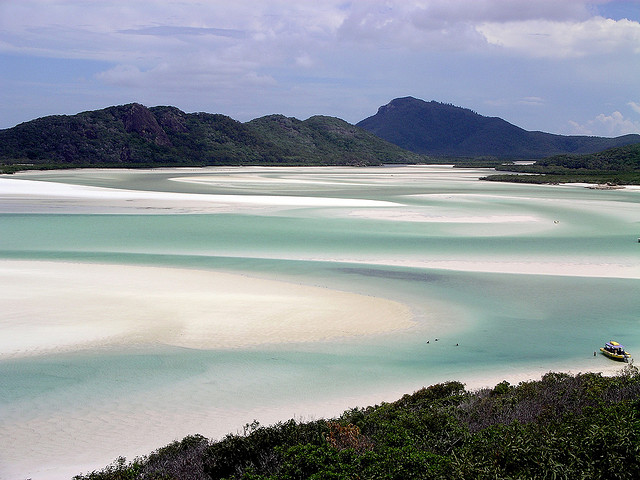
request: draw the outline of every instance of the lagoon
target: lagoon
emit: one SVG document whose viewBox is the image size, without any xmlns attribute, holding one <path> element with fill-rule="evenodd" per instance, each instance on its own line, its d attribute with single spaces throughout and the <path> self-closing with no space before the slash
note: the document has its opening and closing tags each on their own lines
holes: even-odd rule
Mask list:
<svg viewBox="0 0 640 480">
<path fill-rule="evenodd" d="M 394 400 L 425 385 L 456 379 L 475 389 L 507 379 L 515 383 L 553 370 L 610 372 L 620 366 L 594 352 L 606 339 L 620 339 L 634 353 L 639 344 L 640 276 L 640 189 L 591 190 L 582 185 L 513 185 L 479 181 L 488 171 L 436 166 L 400 166 L 372 168 L 231 168 L 31 172 L 0 177 L 0 322 L 4 336 L 0 343 L 0 424 L 4 444 L 0 450 L 0 478 L 63 478 L 102 467 L 121 454 L 131 458 L 195 432 L 214 439 L 256 420 L 262 423 L 336 415 L 348 408 Z"/>
</svg>

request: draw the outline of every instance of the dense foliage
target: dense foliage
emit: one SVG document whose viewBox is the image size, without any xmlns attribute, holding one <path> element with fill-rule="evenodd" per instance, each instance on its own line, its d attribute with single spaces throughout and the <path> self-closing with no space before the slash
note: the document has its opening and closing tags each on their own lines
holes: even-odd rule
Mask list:
<svg viewBox="0 0 640 480">
<path fill-rule="evenodd" d="M 628 367 L 613 378 L 591 373 L 575 375 L 549 373 L 540 380 L 511 385 L 505 381 L 492 388 L 469 393 L 459 382 L 449 382 L 422 389 L 395 402 L 346 411 L 339 418 L 305 423 L 290 421 L 266 427 L 255 423 L 245 426 L 244 434 L 228 435 L 220 441 L 211 441 L 201 436 L 191 436 L 131 462 L 121 458 L 102 471 L 76 476 L 76 480 L 141 479 L 180 479 L 193 480 L 216 479 L 273 480 L 312 479 L 470 479 L 551 478 L 564 479 L 595 478 L 640 479 L 640 375 L 635 367 Z"/>
<path fill-rule="evenodd" d="M 500 118 L 483 116 L 471 110 L 434 101 L 428 102 L 411 97 L 396 98 L 388 104 L 379 108 L 376 114 L 361 121 L 357 125 L 400 147 L 420 154 L 465 157 L 494 156 L 504 159 L 536 159 L 558 154 L 569 153 L 582 154 L 595 152 L 628 144 L 640 142 L 640 135 L 627 135 L 615 138 L 607 138 L 591 136 L 566 136 L 534 131 L 527 131 Z"/>
<path fill-rule="evenodd" d="M 540 160 L 531 165 L 507 165 L 497 166 L 495 169 L 529 174 L 523 175 L 506 174 L 487 176 L 485 180 L 527 183 L 574 183 L 578 182 L 616 185 L 631 184 L 640 185 L 640 143 L 609 149 L 601 152 L 585 155 L 558 155 Z"/>
<path fill-rule="evenodd" d="M 42 169 L 80 167 L 128 167 L 234 165 L 378 165 L 384 163 L 413 163 L 425 161 L 424 157 L 404 150 L 340 119 L 329 117 L 313 117 L 305 121 L 275 115 L 242 123 L 224 115 L 201 113 L 187 114 L 174 107 L 159 107 L 147 108 L 138 104 L 130 104 L 67 116 L 49 116 L 21 124 L 9 129 L 0 130 L 0 173 L 32 168 Z"/>
</svg>

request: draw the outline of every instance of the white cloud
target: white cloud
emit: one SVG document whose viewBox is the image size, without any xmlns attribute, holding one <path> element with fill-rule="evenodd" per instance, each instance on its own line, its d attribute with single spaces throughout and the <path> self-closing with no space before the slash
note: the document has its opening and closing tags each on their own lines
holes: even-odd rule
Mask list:
<svg viewBox="0 0 640 480">
<path fill-rule="evenodd" d="M 141 86 L 144 82 L 145 74 L 137 67 L 133 65 L 121 65 L 123 64 L 115 66 L 114 68 L 99 73 L 95 76 L 100 80 L 109 84 L 125 86 Z"/>
<path fill-rule="evenodd" d="M 611 137 L 634 133 L 640 133 L 640 122 L 631 120 L 625 117 L 617 110 L 610 114 L 599 114 L 593 119 L 583 124 L 573 121 L 569 122 L 574 134 L 583 135 L 593 135 Z"/>
<path fill-rule="evenodd" d="M 214 52 L 233 46 L 246 56 L 266 43 L 272 54 L 266 57 L 299 58 L 313 49 L 331 47 L 338 48 L 342 41 L 355 45 L 402 49 L 409 47 L 437 50 L 477 49 L 488 43 L 540 55 L 541 48 L 532 46 L 531 35 L 539 34 L 551 37 L 550 50 L 559 43 L 582 44 L 588 32 L 598 36 L 588 44 L 606 40 L 614 48 L 622 43 L 637 40 L 637 22 L 611 21 L 611 25 L 601 24 L 606 19 L 592 20 L 587 1 L 571 0 L 456 0 L 407 1 L 403 0 L 340 1 L 237 0 L 233 2 L 203 2 L 192 0 L 161 2 L 151 0 L 95 2 L 65 0 L 22 0 L 18 2 L 0 2 L 0 48 L 40 55 L 106 60 L 116 63 L 129 63 L 158 58 L 166 60 L 188 49 L 207 49 Z M 299 51 L 306 46 L 307 52 Z"/>
<path fill-rule="evenodd" d="M 545 104 L 545 100 L 543 98 L 535 96 L 527 96 L 529 97 L 524 97 L 519 100 L 518 104 L 524 105 L 537 106 L 543 105 Z"/>
<path fill-rule="evenodd" d="M 478 31 L 482 33 L 490 44 L 519 53 L 535 57 L 553 57 L 557 58 L 576 57 L 614 53 L 618 54 L 622 51 L 629 52 L 633 54 L 640 54 L 640 23 L 625 19 L 617 21 L 600 17 L 594 17 L 585 21 L 577 22 L 563 22 L 543 20 L 530 20 L 519 22 L 507 22 L 503 23 L 489 22 L 478 26 Z"/>
<path fill-rule="evenodd" d="M 295 60 L 296 65 L 306 68 L 308 68 L 313 67 L 315 62 L 314 61 L 311 57 L 311 56 L 307 54 L 303 54 L 303 55 L 298 56 Z"/>
<path fill-rule="evenodd" d="M 519 53 L 528 50 L 518 38 L 522 33 L 528 35 L 531 28 L 537 33 L 542 29 L 544 34 L 553 35 L 555 41 L 562 37 L 562 28 L 569 28 L 573 25 L 590 27 L 587 23 L 593 16 L 591 6 L 598 1 L 564 0 L 560 2 L 553 0 L 464 0 L 394 1 L 353 2 L 339 31 L 341 38 L 362 43 L 373 43 L 390 47 L 411 46 L 431 50 L 445 50 L 476 49 L 489 44 L 518 49 Z M 555 24 L 558 28 L 559 38 L 551 29 Z M 531 54 L 538 55 L 538 49 L 533 49 Z"/>
<path fill-rule="evenodd" d="M 632 101 L 627 104 L 632 107 L 632 108 L 636 113 L 640 113 L 640 104 Z"/>
</svg>

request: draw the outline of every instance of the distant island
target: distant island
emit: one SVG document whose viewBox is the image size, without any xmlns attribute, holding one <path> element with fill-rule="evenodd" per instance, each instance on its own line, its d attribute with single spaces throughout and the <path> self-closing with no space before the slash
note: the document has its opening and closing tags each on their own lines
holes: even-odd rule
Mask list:
<svg viewBox="0 0 640 480">
<path fill-rule="evenodd" d="M 271 426 L 262 426 L 256 422 L 245 425 L 243 434 L 230 434 L 220 441 L 212 441 L 200 435 L 192 435 L 130 462 L 121 457 L 102 470 L 76 476 L 75 480 L 166 479 L 196 480 L 389 479 L 562 478 L 601 478 L 640 479 L 640 431 L 638 427 L 640 377 L 637 368 L 630 366 L 612 378 L 593 373 L 574 375 L 550 372 L 538 380 L 511 385 L 505 381 L 489 388 L 469 393 L 461 383 L 453 381 L 424 388 L 393 402 L 365 408 L 354 408 L 333 419 L 302 422 L 291 420 Z"/>
<path fill-rule="evenodd" d="M 388 164 L 418 164 L 451 163 L 463 166 L 492 167 L 513 173 L 488 176 L 487 180 L 537 183 L 586 182 L 620 184 L 638 184 L 640 172 L 638 153 L 640 135 L 634 134 L 613 138 L 557 135 L 541 132 L 529 132 L 496 117 L 486 117 L 464 108 L 438 102 L 405 97 L 396 99 L 378 109 L 376 114 L 353 125 L 336 117 L 314 116 L 304 121 L 281 115 L 269 115 L 243 123 L 221 114 L 186 113 L 172 106 L 147 107 L 134 103 L 71 115 L 57 115 L 40 118 L 0 131 L 0 173 L 11 173 L 22 170 L 72 168 L 136 168 L 233 165 L 320 166 L 325 165 L 366 166 Z M 534 166 L 512 165 L 514 160 L 535 160 Z M 537 175 L 514 175 L 525 173 Z"/>
</svg>

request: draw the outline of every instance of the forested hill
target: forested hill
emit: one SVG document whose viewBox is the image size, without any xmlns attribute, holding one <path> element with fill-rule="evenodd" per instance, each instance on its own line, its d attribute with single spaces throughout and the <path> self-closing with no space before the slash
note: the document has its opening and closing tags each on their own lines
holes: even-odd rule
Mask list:
<svg viewBox="0 0 640 480">
<path fill-rule="evenodd" d="M 47 168 L 72 167 L 117 167 L 188 166 L 256 164 L 275 165 L 293 164 L 312 165 L 366 165 L 388 163 L 414 163 L 425 160 L 422 156 L 406 151 L 340 119 L 331 117 L 313 117 L 305 121 L 274 115 L 242 123 L 222 114 L 194 113 L 188 114 L 174 107 L 162 106 L 150 108 L 134 103 L 69 116 L 65 115 L 43 117 L 0 131 L 0 168 L 6 171 L 26 165 Z"/>
<path fill-rule="evenodd" d="M 615 185 L 640 185 L 640 142 L 622 147 L 614 148 L 592 154 L 578 155 L 562 155 L 552 156 L 538 161 L 531 165 L 517 165 L 507 164 L 496 166 L 496 170 L 519 173 L 491 175 L 483 179 L 487 180 L 526 183 L 590 183 Z M 520 175 L 524 172 L 528 175 Z"/>
<path fill-rule="evenodd" d="M 27 168 L 198 166 L 219 165 L 377 165 L 385 163 L 434 163 L 436 156 L 473 158 L 490 157 L 521 159 L 537 159 L 558 154 L 591 153 L 640 142 L 640 135 L 627 135 L 615 138 L 553 135 L 541 132 L 528 132 L 499 118 L 484 117 L 470 110 L 436 102 L 427 102 L 409 97 L 394 100 L 379 109 L 377 114 L 353 125 L 334 117 L 314 116 L 304 121 L 279 115 L 270 115 L 242 123 L 222 114 L 186 113 L 172 106 L 148 107 L 135 103 L 75 114 L 43 117 L 0 131 L 0 173 Z"/>
<path fill-rule="evenodd" d="M 560 167 L 568 169 L 580 169 L 610 171 L 633 171 L 640 172 L 640 142 L 635 144 L 609 149 L 604 151 L 591 154 L 579 155 L 559 155 L 553 156 L 537 161 L 536 165 L 542 167 Z"/>
<path fill-rule="evenodd" d="M 585 136 L 566 136 L 534 131 L 527 131 L 500 118 L 483 116 L 471 110 L 433 101 L 427 102 L 411 97 L 396 99 L 378 109 L 376 114 L 361 121 L 357 125 L 398 146 L 417 153 L 433 155 L 472 157 L 487 156 L 514 159 L 537 159 L 553 155 L 572 153 L 577 154 L 592 153 L 619 146 L 640 142 L 640 135 L 635 134 L 612 138 Z"/>
</svg>

